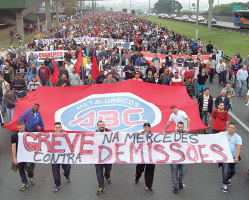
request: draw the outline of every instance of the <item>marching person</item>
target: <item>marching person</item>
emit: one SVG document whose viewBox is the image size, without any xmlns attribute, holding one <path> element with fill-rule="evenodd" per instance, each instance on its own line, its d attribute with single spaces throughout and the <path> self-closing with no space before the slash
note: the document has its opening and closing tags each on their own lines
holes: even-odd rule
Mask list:
<svg viewBox="0 0 249 200">
<path fill-rule="evenodd" d="M 21 133 L 25 132 L 25 126 L 24 121 L 20 120 L 17 123 L 17 125 L 18 131 L 12 134 L 11 138 L 12 148 L 13 164 L 17 166 L 22 182 L 22 187 L 21 185 L 20 191 L 24 191 L 29 185 L 29 184 L 25 171 L 28 173 L 28 176 L 30 180 L 30 184 L 33 185 L 34 185 L 35 182 L 34 181 L 33 163 L 21 162 L 18 163 L 17 159 L 18 141 L 18 135 L 19 131 Z"/>
<path fill-rule="evenodd" d="M 233 157 L 234 159 L 234 163 L 221 163 L 222 169 L 223 187 L 222 186 L 223 190 L 224 193 L 228 193 L 228 185 L 231 185 L 231 180 L 236 173 L 238 172 L 239 166 L 240 157 L 242 145 L 242 140 L 240 136 L 236 133 L 235 134 L 236 128 L 236 124 L 231 122 L 230 122 L 228 126 L 228 131 L 225 131 L 230 149 Z"/>
<path fill-rule="evenodd" d="M 211 123 L 213 122 L 212 133 L 218 133 L 226 130 L 226 125 L 228 128 L 229 121 L 229 117 L 228 113 L 224 110 L 224 104 L 223 102 L 219 102 L 218 107 L 218 109 L 212 111 L 208 126 L 209 129 L 211 127 Z"/>
<path fill-rule="evenodd" d="M 172 177 L 173 185 L 173 193 L 177 194 L 179 189 L 183 189 L 184 185 L 183 182 L 182 184 L 184 178 L 187 173 L 187 164 L 170 164 L 171 168 Z M 177 125 L 177 131 L 174 133 L 177 134 L 185 133 L 184 128 L 184 123 L 182 122 L 178 122 Z"/>
<path fill-rule="evenodd" d="M 145 178 L 146 189 L 148 192 L 149 193 L 153 193 L 152 185 L 153 183 L 154 174 L 155 168 L 155 164 L 137 164 L 136 167 L 135 181 L 136 185 L 138 183 L 141 176 L 145 169 L 144 180 Z M 144 123 L 143 128 L 144 131 L 141 133 L 151 133 L 150 128 L 151 130 L 151 126 L 150 123 Z"/>
<path fill-rule="evenodd" d="M 169 120 L 166 125 L 166 126 L 163 132 L 164 134 L 170 125 L 172 121 L 174 121 L 176 125 L 175 130 L 175 131 L 177 130 L 177 126 L 178 122 L 183 122 L 184 124 L 184 131 L 189 132 L 190 124 L 190 119 L 184 111 L 180 110 L 179 111 L 176 105 L 173 105 L 170 107 L 173 113 L 170 115 Z"/>
<path fill-rule="evenodd" d="M 112 165 L 113 164 L 95 164 L 96 171 L 98 182 L 99 183 L 98 188 L 97 195 L 101 195 L 105 190 L 104 176 L 106 179 L 107 184 L 111 184 L 110 173 L 111 173 Z M 105 123 L 102 121 L 98 121 L 97 124 L 98 130 L 97 128 L 96 132 L 106 132 L 111 131 L 106 128 L 105 127 Z M 104 171 L 104 167 L 105 169 L 105 174 Z"/>
<path fill-rule="evenodd" d="M 19 120 L 24 121 L 25 125 L 25 131 L 30 132 L 37 132 L 38 128 L 38 125 L 42 128 L 40 129 L 44 131 L 45 126 L 44 125 L 40 112 L 38 111 L 40 107 L 41 106 L 37 103 L 31 108 L 29 108 L 24 111 L 20 117 Z"/>
<path fill-rule="evenodd" d="M 52 170 L 53 174 L 54 182 L 56 185 L 54 189 L 53 190 L 54 193 L 58 192 L 61 188 L 61 182 L 60 167 L 61 165 L 64 172 L 63 174 L 66 178 L 66 180 L 69 184 L 71 181 L 71 180 L 69 176 L 70 174 L 71 168 L 71 164 L 52 164 Z M 66 132 L 62 132 L 62 126 L 60 122 L 55 122 L 54 126 L 54 130 L 53 134 L 58 134 L 60 133 L 66 135 L 64 134 L 68 134 Z"/>
<path fill-rule="evenodd" d="M 228 96 L 227 97 L 227 93 L 225 89 L 224 91 L 222 88 L 221 95 L 217 96 L 217 98 L 215 100 L 215 108 L 218 109 L 218 106 L 219 102 L 223 102 L 224 104 L 224 109 L 227 113 L 230 107 L 230 100 Z"/>
</svg>

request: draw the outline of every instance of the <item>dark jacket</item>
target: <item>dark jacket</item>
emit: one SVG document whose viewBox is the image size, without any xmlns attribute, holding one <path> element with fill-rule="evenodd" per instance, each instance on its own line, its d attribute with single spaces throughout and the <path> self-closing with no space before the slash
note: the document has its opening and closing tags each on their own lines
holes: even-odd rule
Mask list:
<svg viewBox="0 0 249 200">
<path fill-rule="evenodd" d="M 101 75 L 97 77 L 96 80 L 97 85 L 98 84 L 102 84 L 104 79 L 108 78 L 104 75 L 102 77 Z M 102 81 L 99 80 L 103 79 L 102 80 Z"/>
<path fill-rule="evenodd" d="M 202 69 L 205 68 L 206 68 L 206 64 L 200 64 L 199 67 L 199 73 L 201 73 Z M 198 63 L 194 63 L 193 67 L 198 67 Z"/>
<path fill-rule="evenodd" d="M 61 87 L 65 82 L 66 84 L 66 86 L 71 86 L 71 84 L 69 80 L 67 79 L 64 80 L 60 78 L 57 82 L 56 86 L 57 86 Z"/>
<path fill-rule="evenodd" d="M 201 112 L 203 108 L 203 104 L 204 98 L 203 94 L 200 94 L 197 100 L 197 101 L 199 105 L 199 112 Z M 208 105 L 208 112 L 211 113 L 212 113 L 213 109 L 213 98 L 210 94 L 209 96 Z"/>
<path fill-rule="evenodd" d="M 161 81 L 158 77 L 158 82 L 156 83 L 154 77 L 151 82 L 152 83 L 157 84 L 162 84 L 162 79 Z"/>
<path fill-rule="evenodd" d="M 157 70 L 155 67 L 150 68 L 152 67 L 148 67 L 146 70 L 146 75 L 148 75 L 148 72 L 151 71 L 153 76 L 154 76 L 154 72 L 155 74 Z"/>
<path fill-rule="evenodd" d="M 183 86 L 186 86 L 187 92 L 189 95 L 190 96 L 195 96 L 195 86 L 193 82 L 191 82 L 191 90 L 188 85 L 189 85 L 187 81 L 186 80 L 183 84 Z"/>
<path fill-rule="evenodd" d="M 224 110 L 228 112 L 228 111 L 230 107 L 230 101 L 229 97 L 225 96 L 225 97 L 224 101 L 222 101 L 222 95 L 219 95 L 215 100 L 215 108 L 218 109 L 218 106 L 219 102 L 223 102 L 223 104 L 224 102 Z"/>
<path fill-rule="evenodd" d="M 171 81 L 171 80 L 174 76 L 172 72 L 169 72 L 167 75 L 168 81 L 168 85 L 170 85 Z M 164 73 L 160 75 L 160 78 L 162 82 L 161 84 L 164 85 L 165 79 L 165 73 Z"/>
<path fill-rule="evenodd" d="M 93 79 L 92 78 L 90 83 L 89 80 L 90 79 L 85 79 L 84 84 L 87 85 L 95 84 L 97 82 Z"/>
<path fill-rule="evenodd" d="M 226 83 L 226 78 L 227 72 L 225 69 L 223 72 L 222 70 L 221 77 L 221 81 L 224 83 Z M 231 81 L 232 74 L 230 70 L 229 73 L 229 80 Z"/>
</svg>

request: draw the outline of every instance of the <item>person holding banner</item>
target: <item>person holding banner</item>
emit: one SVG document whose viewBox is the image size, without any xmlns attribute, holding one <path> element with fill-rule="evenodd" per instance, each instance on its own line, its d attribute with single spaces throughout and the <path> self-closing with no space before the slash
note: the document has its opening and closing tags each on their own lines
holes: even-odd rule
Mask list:
<svg viewBox="0 0 249 200">
<path fill-rule="evenodd" d="M 149 193 L 153 193 L 152 185 L 153 183 L 154 174 L 155 168 L 155 164 L 137 164 L 136 167 L 135 181 L 136 185 L 138 183 L 141 176 L 145 169 L 144 180 L 145 178 L 146 189 L 148 192 Z M 149 134 L 147 133 L 151 133 L 150 128 L 151 130 L 151 126 L 150 123 L 144 123 L 143 128 L 144 131 L 141 133 Z"/>
<path fill-rule="evenodd" d="M 173 193 L 177 194 L 179 189 L 183 189 L 184 185 L 183 182 L 182 184 L 184 178 L 187 173 L 187 164 L 170 164 L 171 168 L 172 177 L 173 185 Z M 178 122 L 177 125 L 177 129 L 175 133 L 177 134 L 181 134 L 185 132 L 184 129 L 184 123 L 182 122 Z"/>
<path fill-rule="evenodd" d="M 71 180 L 69 176 L 70 174 L 71 168 L 71 164 L 52 164 L 52 170 L 53 174 L 54 182 L 56 185 L 56 186 L 53 190 L 54 193 L 58 192 L 61 188 L 61 178 L 60 171 L 60 167 L 61 165 L 64 171 L 63 175 L 66 177 L 66 180 L 69 184 L 71 181 Z M 62 126 L 60 122 L 55 122 L 54 126 L 54 130 L 53 134 L 67 134 L 66 132 L 62 132 Z"/>
<path fill-rule="evenodd" d="M 25 171 L 28 173 L 28 176 L 30 180 L 30 184 L 33 185 L 34 185 L 34 174 L 33 169 L 34 165 L 33 163 L 21 162 L 18 163 L 17 159 L 18 141 L 18 135 L 19 131 L 21 133 L 25 132 L 25 126 L 24 121 L 20 120 L 17 123 L 18 132 L 17 130 L 13 135 L 12 133 L 11 140 L 12 148 L 13 164 L 17 166 L 22 182 L 22 186 L 20 189 L 20 191 L 24 191 L 29 185 Z"/>
<path fill-rule="evenodd" d="M 236 173 L 238 172 L 239 166 L 240 157 L 242 145 L 242 140 L 240 136 L 236 133 L 235 134 L 236 128 L 236 124 L 231 122 L 230 122 L 228 126 L 228 131 L 225 131 L 230 149 L 233 157 L 234 159 L 234 163 L 221 163 L 222 169 L 223 187 L 222 185 L 223 191 L 224 193 L 228 193 L 228 185 L 231 185 L 231 180 Z"/>
<path fill-rule="evenodd" d="M 187 114 L 183 111 L 182 110 L 178 110 L 177 106 L 175 105 L 173 105 L 170 107 L 173 113 L 170 115 L 169 120 L 166 125 L 165 129 L 164 129 L 163 133 L 166 133 L 166 131 L 170 125 L 172 121 L 174 121 L 176 125 L 175 130 L 176 132 L 177 130 L 177 126 L 178 122 L 183 122 L 184 124 L 184 131 L 189 132 L 190 126 L 190 119 Z"/>
<path fill-rule="evenodd" d="M 111 184 L 110 173 L 111 173 L 112 165 L 113 164 L 95 164 L 96 171 L 98 182 L 99 183 L 98 188 L 97 195 L 101 195 L 105 190 L 104 176 L 106 179 L 107 184 Z M 112 131 L 105 127 L 105 123 L 102 121 L 98 121 L 97 124 L 98 130 L 97 128 L 96 132 L 107 132 Z M 105 175 L 104 172 L 104 167 L 105 169 Z"/>
</svg>

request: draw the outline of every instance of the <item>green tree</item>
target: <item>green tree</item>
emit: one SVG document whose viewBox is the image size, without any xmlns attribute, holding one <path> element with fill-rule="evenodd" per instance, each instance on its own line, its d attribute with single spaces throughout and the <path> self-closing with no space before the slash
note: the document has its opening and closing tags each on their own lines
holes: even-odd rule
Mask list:
<svg viewBox="0 0 249 200">
<path fill-rule="evenodd" d="M 249 4 L 249 2 L 245 3 L 241 2 L 233 2 L 229 4 L 216 5 L 213 9 L 213 14 L 215 14 L 219 13 L 219 15 L 226 16 L 232 16 L 234 13 L 233 8 L 234 10 L 234 6 L 241 6 L 242 11 L 243 10 L 246 10 L 248 8 Z"/>
<path fill-rule="evenodd" d="M 154 4 L 154 8 L 152 8 L 156 11 L 164 13 L 167 12 L 172 12 L 176 11 L 181 12 L 179 11 L 183 8 L 181 4 L 182 3 L 177 2 L 179 1 L 171 0 L 158 0 L 158 2 Z"/>
<path fill-rule="evenodd" d="M 67 16 L 70 16 L 76 14 L 76 10 L 77 4 L 76 2 L 66 2 L 64 5 L 63 12 L 66 13 Z"/>
</svg>

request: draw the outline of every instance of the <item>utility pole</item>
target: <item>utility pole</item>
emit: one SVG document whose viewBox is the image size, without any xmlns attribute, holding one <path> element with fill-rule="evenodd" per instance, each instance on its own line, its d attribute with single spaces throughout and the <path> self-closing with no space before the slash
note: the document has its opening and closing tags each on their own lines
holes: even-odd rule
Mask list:
<svg viewBox="0 0 249 200">
<path fill-rule="evenodd" d="M 149 21 L 150 19 L 150 14 L 151 16 L 150 9 L 150 0 L 149 1 Z"/>
<path fill-rule="evenodd" d="M 172 14 L 174 11 L 174 7 L 173 9 L 174 3 L 174 1 L 172 0 Z"/>
<path fill-rule="evenodd" d="M 218 0 L 218 4 L 217 11 L 217 17 L 219 14 L 219 0 Z"/>
<path fill-rule="evenodd" d="M 213 5 L 214 0 L 209 0 L 209 7 L 208 22 L 208 32 L 211 32 L 212 19 L 212 15 Z"/>
<path fill-rule="evenodd" d="M 196 31 L 195 38 L 199 39 L 198 38 L 198 22 L 199 8 L 199 0 L 197 0 L 197 8 L 196 21 Z"/>
</svg>

